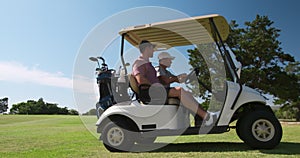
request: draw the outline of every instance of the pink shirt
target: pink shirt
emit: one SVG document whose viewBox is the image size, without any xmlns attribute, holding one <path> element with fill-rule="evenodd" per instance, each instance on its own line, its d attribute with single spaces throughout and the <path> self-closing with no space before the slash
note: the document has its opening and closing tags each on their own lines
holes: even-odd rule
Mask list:
<svg viewBox="0 0 300 158">
<path fill-rule="evenodd" d="M 135 76 L 139 74 L 143 76 L 147 79 L 148 79 L 151 84 L 158 83 L 159 83 L 159 79 L 157 77 L 156 71 L 154 67 L 153 67 L 151 62 L 150 61 L 145 59 L 140 56 L 134 63 L 133 65 L 133 69 L 132 74 Z"/>
</svg>

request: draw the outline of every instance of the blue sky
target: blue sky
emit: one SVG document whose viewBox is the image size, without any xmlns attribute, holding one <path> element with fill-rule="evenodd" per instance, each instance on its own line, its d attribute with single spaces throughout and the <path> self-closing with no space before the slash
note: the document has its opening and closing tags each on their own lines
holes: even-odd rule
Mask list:
<svg viewBox="0 0 300 158">
<path fill-rule="evenodd" d="M 58 103 L 61 107 L 77 108 L 73 97 L 72 80 L 74 63 L 82 43 L 92 29 L 102 22 L 118 12 L 137 7 L 150 6 L 157 6 L 171 8 L 182 12 L 190 16 L 196 16 L 216 13 L 224 16 L 228 21 L 235 20 L 241 25 L 246 21 L 251 21 L 255 18 L 256 14 L 267 15 L 271 20 L 275 22 L 274 26 L 281 29 L 281 35 L 279 39 L 282 43 L 281 46 L 286 53 L 290 53 L 298 60 L 300 60 L 300 47 L 298 37 L 300 35 L 299 26 L 299 18 L 300 12 L 298 7 L 300 2 L 296 0 L 285 1 L 275 0 L 267 0 L 263 1 L 259 0 L 246 1 L 228 0 L 224 1 L 220 0 L 188 0 L 184 1 L 178 0 L 114 0 L 110 1 L 92 0 L 83 1 L 77 0 L 0 0 L 0 17 L 1 21 L 0 30 L 0 98 L 9 97 L 9 105 L 31 99 L 37 100 L 42 97 L 46 102 Z M 116 58 L 120 55 L 117 51 L 115 54 Z M 102 36 L 99 40 L 106 37 Z"/>
</svg>

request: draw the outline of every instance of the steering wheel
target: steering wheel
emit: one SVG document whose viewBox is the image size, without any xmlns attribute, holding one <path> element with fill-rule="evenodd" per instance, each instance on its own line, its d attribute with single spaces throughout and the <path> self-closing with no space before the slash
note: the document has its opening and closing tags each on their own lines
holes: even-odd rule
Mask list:
<svg viewBox="0 0 300 158">
<path fill-rule="evenodd" d="M 194 68 L 187 76 L 185 82 L 185 84 L 187 84 L 191 83 L 193 76 L 196 76 L 196 72 L 197 68 Z"/>
</svg>

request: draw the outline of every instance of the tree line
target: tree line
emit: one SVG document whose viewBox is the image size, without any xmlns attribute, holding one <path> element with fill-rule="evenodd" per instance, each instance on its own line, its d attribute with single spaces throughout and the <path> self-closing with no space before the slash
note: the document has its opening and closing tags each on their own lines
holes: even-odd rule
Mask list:
<svg viewBox="0 0 300 158">
<path fill-rule="evenodd" d="M 52 103 L 48 103 L 43 100 L 43 98 L 41 98 L 37 101 L 31 100 L 26 101 L 28 102 L 23 102 L 15 104 L 13 104 L 11 109 L 10 110 L 10 114 L 52 114 L 71 115 L 78 115 L 78 111 L 71 109 L 70 110 L 66 107 L 60 108 L 62 107 L 58 107 L 58 104 Z"/>
<path fill-rule="evenodd" d="M 0 100 L 0 114 L 6 112 L 8 109 L 8 98 L 6 97 L 1 99 Z"/>
</svg>

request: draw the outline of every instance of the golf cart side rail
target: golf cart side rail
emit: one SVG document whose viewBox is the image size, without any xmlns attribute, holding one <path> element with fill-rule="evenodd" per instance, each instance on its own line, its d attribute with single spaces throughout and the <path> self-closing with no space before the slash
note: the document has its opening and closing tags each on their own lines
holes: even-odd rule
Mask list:
<svg viewBox="0 0 300 158">
<path fill-rule="evenodd" d="M 232 80 L 233 80 L 239 84 L 239 90 L 235 98 L 233 104 L 232 102 L 231 109 L 233 110 L 243 90 L 243 87 L 241 83 L 238 75 L 236 69 L 236 67 L 228 51 L 225 46 L 219 31 L 216 25 L 216 24 L 212 18 L 210 18 L 210 23 L 213 30 L 215 30 L 213 36 L 216 43 L 220 52 L 222 53 L 221 47 L 223 48 L 224 51 L 222 55 L 224 62 L 225 60 L 226 66 L 230 72 Z M 220 44 L 218 42 L 218 38 L 220 43 Z"/>
</svg>

